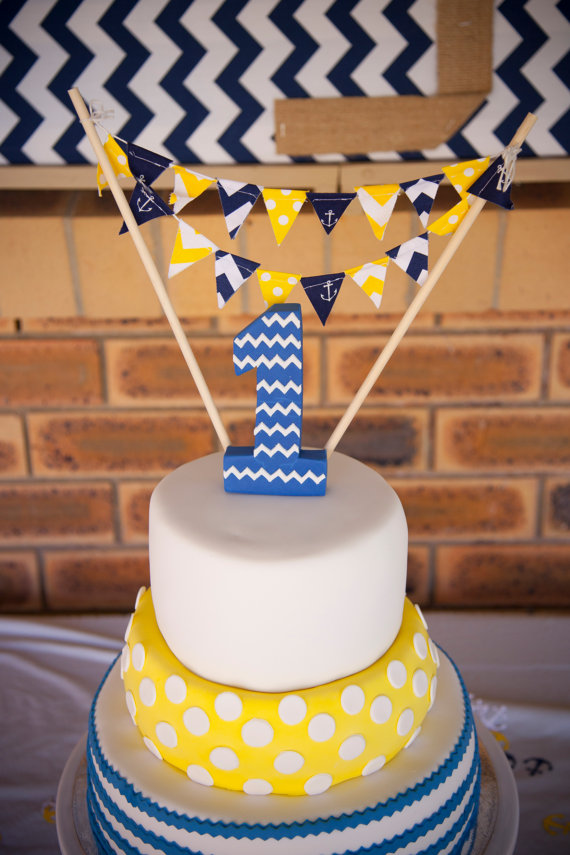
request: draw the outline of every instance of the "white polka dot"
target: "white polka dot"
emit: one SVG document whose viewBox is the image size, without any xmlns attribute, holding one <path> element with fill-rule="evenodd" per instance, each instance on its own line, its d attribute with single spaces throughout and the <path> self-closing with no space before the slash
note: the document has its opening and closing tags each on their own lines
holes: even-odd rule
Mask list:
<svg viewBox="0 0 570 855">
<path fill-rule="evenodd" d="M 278 223 L 283 226 L 287 225 L 289 222 L 289 216 L 284 214 L 283 214 L 278 217 Z"/>
<path fill-rule="evenodd" d="M 210 753 L 209 758 L 212 764 L 221 770 L 230 771 L 236 769 L 239 765 L 239 759 L 236 753 L 229 747 L 216 747 Z"/>
<path fill-rule="evenodd" d="M 318 795 L 328 790 L 332 783 L 332 776 L 326 773 L 322 773 L 313 776 L 305 782 L 304 787 L 305 792 L 309 795 Z"/>
<path fill-rule="evenodd" d="M 405 685 L 407 678 L 407 672 L 403 663 L 398 660 L 392 660 L 387 667 L 387 676 L 388 680 L 393 687 L 397 689 L 401 688 Z"/>
<path fill-rule="evenodd" d="M 175 728 L 167 722 L 162 721 L 157 723 L 155 729 L 156 735 L 160 743 L 169 748 L 174 748 L 178 745 L 178 740 Z"/>
<path fill-rule="evenodd" d="M 273 789 L 270 783 L 263 779 L 248 779 L 243 786 L 243 790 L 246 794 L 253 795 L 266 795 L 271 793 Z"/>
<path fill-rule="evenodd" d="M 140 602 L 142 596 L 145 592 L 146 591 L 146 587 L 145 586 L 141 586 L 138 591 L 136 596 L 135 605 L 135 610 L 137 609 Z"/>
<path fill-rule="evenodd" d="M 416 653 L 422 660 L 426 659 L 428 651 L 427 643 L 425 637 L 420 633 L 415 633 L 413 637 L 413 643 Z"/>
<path fill-rule="evenodd" d="M 141 681 L 139 687 L 139 696 L 142 703 L 146 706 L 153 706 L 156 700 L 156 690 L 154 682 L 148 677 L 144 677 Z"/>
<path fill-rule="evenodd" d="M 392 714 L 392 703 L 389 697 L 382 695 L 378 695 L 372 702 L 370 710 L 370 714 L 372 721 L 378 724 L 383 724 L 387 722 Z"/>
<path fill-rule="evenodd" d="M 272 290 L 273 295 L 278 297 L 283 295 L 283 289 L 279 286 L 274 286 Z"/>
<path fill-rule="evenodd" d="M 287 196 L 291 194 L 292 190 L 290 189 L 281 189 L 281 193 L 283 196 Z"/>
<path fill-rule="evenodd" d="M 125 155 L 123 154 L 117 156 L 117 162 L 123 165 L 124 165 L 127 163 L 127 159 Z"/>
<path fill-rule="evenodd" d="M 121 676 L 129 670 L 130 664 L 130 651 L 128 645 L 125 644 L 122 650 L 121 659 Z"/>
<path fill-rule="evenodd" d="M 152 740 L 144 735 L 143 740 L 145 745 L 150 752 L 156 757 L 162 761 L 162 756 L 159 750 Z"/>
<path fill-rule="evenodd" d="M 294 277 L 289 277 L 287 281 L 288 283 L 289 284 L 294 285 L 297 283 L 297 279 Z"/>
<path fill-rule="evenodd" d="M 367 776 L 381 769 L 386 763 L 386 759 L 384 755 L 380 755 L 371 760 L 367 763 L 362 771 L 362 776 Z"/>
<path fill-rule="evenodd" d="M 469 168 L 464 169 L 463 173 L 466 177 L 470 177 L 474 175 L 474 169 L 471 167 L 467 167 Z"/>
<path fill-rule="evenodd" d="M 454 185 L 454 187 L 458 193 L 462 193 L 463 192 L 463 188 L 461 184 L 457 183 L 459 184 Z"/>
<path fill-rule="evenodd" d="M 359 734 L 354 734 L 343 741 L 339 748 L 339 756 L 346 761 L 352 760 L 359 756 L 364 750 L 366 746 L 366 742 L 363 736 Z"/>
<path fill-rule="evenodd" d="M 431 681 L 430 688 L 430 704 L 428 709 L 431 709 L 435 701 L 437 690 L 437 676 L 434 676 Z"/>
<path fill-rule="evenodd" d="M 244 742 L 251 747 L 263 747 L 267 745 L 273 740 L 274 732 L 272 727 L 268 722 L 263 719 L 254 718 L 244 724 L 241 730 L 241 735 Z"/>
<path fill-rule="evenodd" d="M 185 699 L 187 694 L 187 687 L 185 682 L 179 675 L 170 675 L 165 682 L 165 692 L 168 699 L 171 703 L 178 704 L 182 703 Z"/>
<path fill-rule="evenodd" d="M 357 715 L 362 709 L 365 702 L 365 695 L 363 690 L 357 685 L 348 685 L 343 691 L 341 695 L 341 706 L 346 713 L 350 715 Z"/>
<path fill-rule="evenodd" d="M 293 203 L 293 209 L 297 212 L 299 212 L 301 209 L 303 205 L 303 201 L 299 200 Z"/>
<path fill-rule="evenodd" d="M 300 723 L 305 718 L 307 711 L 307 705 L 304 699 L 297 695 L 286 695 L 280 700 L 278 708 L 278 713 L 281 720 L 288 725 L 295 725 Z"/>
<path fill-rule="evenodd" d="M 412 684 L 414 695 L 419 698 L 424 697 L 428 689 L 428 679 L 426 673 L 422 669 L 418 669 L 413 673 Z"/>
<path fill-rule="evenodd" d="M 183 714 L 183 722 L 187 730 L 194 736 L 201 736 L 208 732 L 210 725 L 209 719 L 206 713 L 199 707 L 189 707 Z"/>
<path fill-rule="evenodd" d="M 128 690 L 125 695 L 126 705 L 129 713 L 134 722 L 136 714 L 136 706 L 133 694 Z"/>
<path fill-rule="evenodd" d="M 440 664 L 440 661 L 438 651 L 436 646 L 433 641 L 429 638 L 429 648 L 432 659 L 438 668 Z"/>
<path fill-rule="evenodd" d="M 406 743 L 403 748 L 409 748 L 413 743 L 415 741 L 421 730 L 421 726 L 418 726 Z"/>
<path fill-rule="evenodd" d="M 141 642 L 134 645 L 132 652 L 132 662 L 134 669 L 140 672 L 143 669 L 146 656 L 145 649 Z"/>
<path fill-rule="evenodd" d="M 424 616 L 420 607 L 417 603 L 415 607 L 417 613 L 423 625 L 426 630 L 428 629 L 428 626 Z"/>
<path fill-rule="evenodd" d="M 404 736 L 408 734 L 412 728 L 414 723 L 414 712 L 409 708 L 405 708 L 399 716 L 396 728 L 398 735 Z"/>
<path fill-rule="evenodd" d="M 266 271 L 261 274 L 260 279 L 263 281 L 269 281 L 271 278 L 271 274 L 268 272 Z"/>
<path fill-rule="evenodd" d="M 298 752 L 289 750 L 279 753 L 274 761 L 274 768 L 282 774 L 292 774 L 300 770 L 304 764 L 304 757 Z"/>
<path fill-rule="evenodd" d="M 453 214 L 448 217 L 448 220 L 449 224 L 453 225 L 457 223 L 459 219 L 459 217 L 457 214 Z"/>
<path fill-rule="evenodd" d="M 131 615 L 128 622 L 125 632 L 124 638 L 125 642 L 127 642 L 132 628 L 134 617 L 134 615 Z"/>
<path fill-rule="evenodd" d="M 243 705 L 239 696 L 232 692 L 227 691 L 219 694 L 215 699 L 214 704 L 217 715 L 224 721 L 232 721 L 238 719 L 242 712 Z"/>
<path fill-rule="evenodd" d="M 206 786 L 213 786 L 214 781 L 210 773 L 204 768 L 196 764 L 190 764 L 187 768 L 186 772 L 189 779 L 196 783 Z"/>
<path fill-rule="evenodd" d="M 313 741 L 320 742 L 326 741 L 332 737 L 336 728 L 336 724 L 334 718 L 330 715 L 326 713 L 321 713 L 314 716 L 310 721 L 308 727 L 308 732 L 310 737 Z"/>
<path fill-rule="evenodd" d="M 273 199 L 267 198 L 265 201 L 267 210 L 274 210 L 276 206 L 276 201 Z"/>
</svg>

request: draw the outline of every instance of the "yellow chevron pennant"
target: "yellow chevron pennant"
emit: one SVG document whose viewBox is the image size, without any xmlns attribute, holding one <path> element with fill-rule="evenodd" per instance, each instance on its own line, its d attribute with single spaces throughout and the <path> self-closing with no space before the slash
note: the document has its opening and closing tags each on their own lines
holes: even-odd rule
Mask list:
<svg viewBox="0 0 570 855">
<path fill-rule="evenodd" d="M 278 189 L 271 189 L 265 188 L 262 192 L 263 197 L 272 227 L 278 244 L 282 242 L 292 225 L 302 207 L 306 197 L 306 191 L 302 190 Z"/>
<path fill-rule="evenodd" d="M 215 181 L 215 179 L 178 165 L 172 165 L 175 174 L 173 191 L 170 195 L 169 199 L 169 203 L 174 206 L 174 214 L 179 213 L 185 205 L 197 198 L 202 193 Z"/>
<path fill-rule="evenodd" d="M 198 232 L 189 225 L 183 221 L 179 221 L 179 228 L 177 233 L 171 258 L 168 277 L 171 278 L 180 272 L 218 249 L 217 245 L 208 238 Z"/>
<path fill-rule="evenodd" d="M 444 167 L 442 170 L 463 200 L 468 194 L 468 188 L 485 170 L 489 164 L 490 157 L 483 158 L 457 163 Z"/>
<path fill-rule="evenodd" d="M 466 197 L 458 203 L 435 221 L 428 227 L 427 231 L 441 236 L 445 236 L 453 233 L 465 216 L 470 206 Z"/>
<path fill-rule="evenodd" d="M 257 274 L 263 298 L 268 306 L 278 303 L 284 303 L 294 287 L 300 280 L 302 274 L 293 274 L 282 272 L 264 270 L 257 268 Z"/>
<path fill-rule="evenodd" d="M 388 256 L 385 256 L 375 262 L 369 262 L 345 271 L 345 273 L 351 277 L 367 296 L 369 296 L 376 308 L 380 307 L 388 264 L 390 260 Z"/>
<path fill-rule="evenodd" d="M 369 221 L 374 233 L 378 240 L 382 240 L 385 230 L 394 208 L 400 189 L 399 184 L 387 184 L 383 185 L 372 185 L 355 187 L 361 205 Z"/>
<path fill-rule="evenodd" d="M 125 177 L 133 177 L 128 164 L 127 154 L 109 133 L 103 146 L 115 174 L 118 178 Z M 102 190 L 109 185 L 98 162 L 97 167 L 97 175 L 98 195 L 102 196 Z"/>
</svg>

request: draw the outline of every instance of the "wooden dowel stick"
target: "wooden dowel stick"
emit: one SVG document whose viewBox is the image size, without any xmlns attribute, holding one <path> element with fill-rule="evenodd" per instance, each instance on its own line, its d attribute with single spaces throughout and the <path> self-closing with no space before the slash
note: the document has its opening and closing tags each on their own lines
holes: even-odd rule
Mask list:
<svg viewBox="0 0 570 855">
<path fill-rule="evenodd" d="M 229 446 L 229 438 L 197 361 L 171 302 L 169 295 L 154 261 L 142 236 L 135 218 L 129 206 L 122 188 L 115 174 L 78 88 L 72 88 L 68 93 L 97 159 L 143 264 L 184 359 L 195 383 L 219 440 L 224 450 Z"/>
<path fill-rule="evenodd" d="M 330 437 L 325 446 L 328 457 L 332 454 L 360 407 L 378 379 L 383 370 L 423 305 L 485 204 L 485 200 L 477 197 L 451 238 L 445 249 L 433 267 L 425 283 L 419 290 L 370 370 Z M 533 114 L 528 114 L 511 141 L 510 145 L 521 145 L 537 119 Z"/>
</svg>

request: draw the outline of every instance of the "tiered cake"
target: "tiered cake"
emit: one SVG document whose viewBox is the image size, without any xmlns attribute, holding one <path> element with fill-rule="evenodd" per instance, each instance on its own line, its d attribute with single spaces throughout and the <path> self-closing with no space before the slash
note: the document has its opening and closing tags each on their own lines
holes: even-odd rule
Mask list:
<svg viewBox="0 0 570 855">
<path fill-rule="evenodd" d="M 430 639 L 421 612 L 406 599 L 407 526 L 401 504 L 391 487 L 373 470 L 341 454 L 331 455 L 325 497 L 266 496 L 226 493 L 222 481 L 222 455 L 212 455 L 185 465 L 168 475 L 153 492 L 150 513 L 151 588 L 139 594 L 122 655 L 104 679 L 93 704 L 88 741 L 88 804 L 92 829 L 101 853 L 161 853 L 329 855 L 344 853 L 469 853 L 474 840 L 481 770 L 469 701 L 455 667 Z"/>
</svg>

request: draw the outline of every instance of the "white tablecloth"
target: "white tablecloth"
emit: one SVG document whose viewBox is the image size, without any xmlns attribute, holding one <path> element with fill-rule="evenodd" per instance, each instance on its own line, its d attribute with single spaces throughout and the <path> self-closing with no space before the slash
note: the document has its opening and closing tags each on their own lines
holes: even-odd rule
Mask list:
<svg viewBox="0 0 570 855">
<path fill-rule="evenodd" d="M 570 850 L 570 616 L 468 613 L 427 613 L 431 636 L 450 654 L 460 668 L 481 719 L 496 731 L 513 767 L 519 793 L 521 814 L 517 855 L 566 855 Z M 59 852 L 54 813 L 57 783 L 71 750 L 86 729 L 90 703 L 101 677 L 121 647 L 127 618 L 123 616 L 0 618 L 0 855 L 51 855 Z"/>
</svg>

